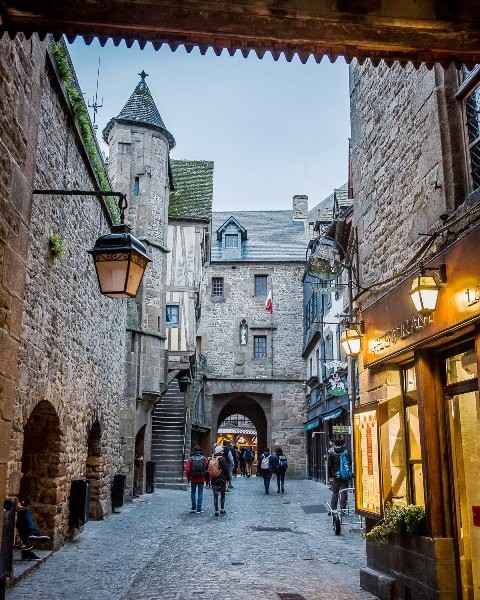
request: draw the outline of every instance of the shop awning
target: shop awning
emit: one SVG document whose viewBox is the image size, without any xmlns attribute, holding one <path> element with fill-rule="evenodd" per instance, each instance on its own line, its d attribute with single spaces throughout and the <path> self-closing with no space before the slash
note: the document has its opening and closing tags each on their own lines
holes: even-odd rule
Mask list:
<svg viewBox="0 0 480 600">
<path fill-rule="evenodd" d="M 318 426 L 320 422 L 320 418 L 316 418 L 304 424 L 304 430 L 307 431 L 314 428 Z"/>
<path fill-rule="evenodd" d="M 322 416 L 323 421 L 325 421 L 337 418 L 337 417 L 341 416 L 344 411 L 342 408 L 338 408 L 330 413 Z"/>
</svg>

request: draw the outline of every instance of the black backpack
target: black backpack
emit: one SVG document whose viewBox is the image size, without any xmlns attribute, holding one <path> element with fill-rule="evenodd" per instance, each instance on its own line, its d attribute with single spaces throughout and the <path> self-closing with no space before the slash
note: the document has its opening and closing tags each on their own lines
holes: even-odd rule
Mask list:
<svg viewBox="0 0 480 600">
<path fill-rule="evenodd" d="M 191 458 L 191 465 L 190 476 L 194 477 L 205 476 L 205 457 L 202 455 L 193 455 Z"/>
</svg>

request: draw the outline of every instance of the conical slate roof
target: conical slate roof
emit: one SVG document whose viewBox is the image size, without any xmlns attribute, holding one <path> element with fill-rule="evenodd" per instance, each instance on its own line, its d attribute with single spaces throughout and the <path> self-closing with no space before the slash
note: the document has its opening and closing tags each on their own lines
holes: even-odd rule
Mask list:
<svg viewBox="0 0 480 600">
<path fill-rule="evenodd" d="M 169 147 L 171 150 L 175 145 L 175 140 L 165 126 L 148 87 L 145 81 L 146 74 L 143 70 L 140 74 L 141 79 L 127 102 L 117 117 L 111 119 L 103 131 L 103 138 L 108 144 L 108 137 L 111 129 L 116 121 L 136 123 L 152 126 L 162 130 L 168 139 Z"/>
</svg>

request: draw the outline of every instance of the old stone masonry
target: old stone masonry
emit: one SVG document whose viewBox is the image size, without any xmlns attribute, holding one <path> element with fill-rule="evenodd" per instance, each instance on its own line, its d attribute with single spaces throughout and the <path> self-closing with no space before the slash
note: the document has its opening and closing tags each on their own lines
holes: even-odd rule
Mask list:
<svg viewBox="0 0 480 600">
<path fill-rule="evenodd" d="M 372 599 L 371 595 L 359 588 L 358 570 L 365 562 L 364 542 L 360 534 L 344 528 L 340 536 L 335 536 L 322 501 L 330 496 L 326 486 L 307 480 L 286 481 L 286 494 L 265 496 L 261 478 L 236 478 L 234 491 L 227 495 L 226 517 L 214 517 L 212 492 L 205 488 L 203 514 L 190 514 L 190 491 L 166 490 L 142 496 L 105 521 L 89 522 L 83 534 L 54 554 L 34 572 L 7 592 L 7 600 L 72 600 L 276 600 L 331 600 Z"/>
</svg>

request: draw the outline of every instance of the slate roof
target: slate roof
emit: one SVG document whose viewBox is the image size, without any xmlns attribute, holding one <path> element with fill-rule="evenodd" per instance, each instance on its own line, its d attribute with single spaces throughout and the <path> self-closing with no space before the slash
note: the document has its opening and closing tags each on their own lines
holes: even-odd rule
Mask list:
<svg viewBox="0 0 480 600">
<path fill-rule="evenodd" d="M 210 161 L 178 160 L 170 160 L 174 191 L 170 194 L 169 213 L 169 218 L 203 219 L 210 220 L 212 212 L 213 190 L 213 177 L 214 163 Z"/>
<path fill-rule="evenodd" d="M 216 212 L 212 213 L 212 239 L 211 258 L 212 262 L 304 262 L 307 245 L 304 220 L 293 220 L 293 211 L 256 211 Z M 217 240 L 216 232 L 231 216 L 247 231 L 247 239 L 241 243 L 241 258 L 222 257 L 222 240 Z"/>
<path fill-rule="evenodd" d="M 169 147 L 171 150 L 175 145 L 175 141 L 171 133 L 167 130 L 165 125 L 156 106 L 150 91 L 145 81 L 146 74 L 142 72 L 140 81 L 131 95 L 129 99 L 117 117 L 111 119 L 103 131 L 102 135 L 105 142 L 108 143 L 108 136 L 111 129 L 116 121 L 145 124 L 162 130 L 168 139 Z"/>
<path fill-rule="evenodd" d="M 334 217 L 334 205 L 335 193 L 336 195 L 337 201 L 340 214 L 352 206 L 352 200 L 348 198 L 348 184 L 346 183 L 339 188 L 335 189 L 333 193 L 323 200 L 309 211 L 309 222 L 314 223 L 318 221 L 327 224 L 331 223 Z"/>
</svg>

